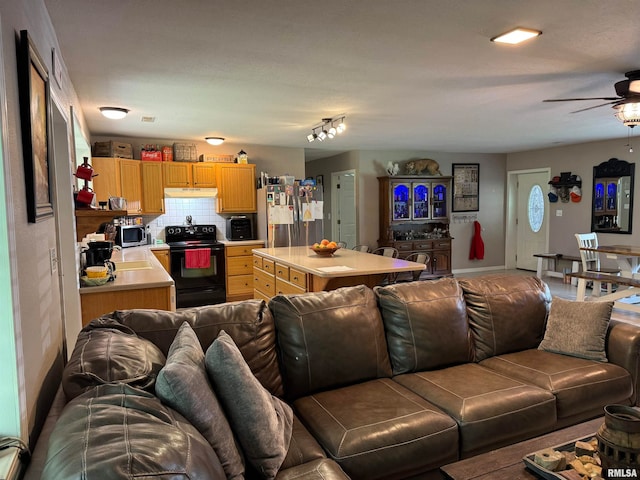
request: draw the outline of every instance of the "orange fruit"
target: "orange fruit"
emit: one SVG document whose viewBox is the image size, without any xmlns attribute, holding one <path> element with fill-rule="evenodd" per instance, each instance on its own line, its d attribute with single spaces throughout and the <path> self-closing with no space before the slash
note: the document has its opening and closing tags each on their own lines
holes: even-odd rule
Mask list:
<svg viewBox="0 0 640 480">
<path fill-rule="evenodd" d="M 322 239 L 320 243 L 322 244 L 320 245 L 325 245 L 325 246 L 329 244 L 330 243 L 329 240 L 325 239 Z"/>
<path fill-rule="evenodd" d="M 337 243 L 334 241 L 330 241 L 332 242 L 329 242 L 327 246 L 329 247 L 327 248 L 337 248 Z"/>
</svg>

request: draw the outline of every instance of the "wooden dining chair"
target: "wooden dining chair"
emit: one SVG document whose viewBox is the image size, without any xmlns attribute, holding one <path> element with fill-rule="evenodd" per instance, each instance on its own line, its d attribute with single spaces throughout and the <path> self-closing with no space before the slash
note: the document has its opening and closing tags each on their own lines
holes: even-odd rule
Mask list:
<svg viewBox="0 0 640 480">
<path fill-rule="evenodd" d="M 582 270 L 585 272 L 591 272 L 613 274 L 620 274 L 620 269 L 604 268 L 601 267 L 599 253 L 595 251 L 587 250 L 583 250 L 583 248 L 598 248 L 598 242 L 597 233 L 593 232 L 588 233 L 575 234 L 578 243 L 582 266 Z M 593 281 L 593 288 L 594 296 L 599 296 L 600 286 L 600 282 Z M 606 292 L 609 293 L 613 293 L 613 283 L 607 283 Z"/>
</svg>

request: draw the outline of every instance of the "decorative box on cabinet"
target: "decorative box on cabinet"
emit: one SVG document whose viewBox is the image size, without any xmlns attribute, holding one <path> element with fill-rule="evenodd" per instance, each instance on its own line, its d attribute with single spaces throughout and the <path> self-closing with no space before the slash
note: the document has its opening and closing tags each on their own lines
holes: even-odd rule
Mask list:
<svg viewBox="0 0 640 480">
<path fill-rule="evenodd" d="M 429 254 L 429 261 L 422 277 L 438 277 L 451 275 L 451 238 L 449 234 L 449 207 L 452 177 L 441 176 L 433 177 L 407 176 L 397 176 L 393 177 L 378 177 L 379 185 L 379 246 L 391 246 L 399 250 L 399 258 L 404 258 L 413 253 L 422 252 Z"/>
</svg>

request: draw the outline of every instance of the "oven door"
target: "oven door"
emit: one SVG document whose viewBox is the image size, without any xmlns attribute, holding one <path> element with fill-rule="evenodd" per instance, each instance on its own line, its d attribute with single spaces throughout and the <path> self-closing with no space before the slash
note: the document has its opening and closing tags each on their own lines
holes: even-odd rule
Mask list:
<svg viewBox="0 0 640 480">
<path fill-rule="evenodd" d="M 170 246 L 170 273 L 175 282 L 176 294 L 176 306 L 180 308 L 216 304 L 226 302 L 225 275 L 224 247 L 206 247 L 211 249 L 210 265 L 206 268 L 187 268 L 186 252 L 192 248 L 186 247 L 176 247 Z"/>
</svg>

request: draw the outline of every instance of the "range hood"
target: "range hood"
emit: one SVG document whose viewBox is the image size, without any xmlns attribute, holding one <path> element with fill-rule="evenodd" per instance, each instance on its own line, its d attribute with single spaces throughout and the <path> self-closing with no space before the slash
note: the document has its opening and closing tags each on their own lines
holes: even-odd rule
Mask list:
<svg viewBox="0 0 640 480">
<path fill-rule="evenodd" d="M 218 192 L 217 188 L 164 188 L 164 198 L 213 198 L 217 197 Z"/>
</svg>

